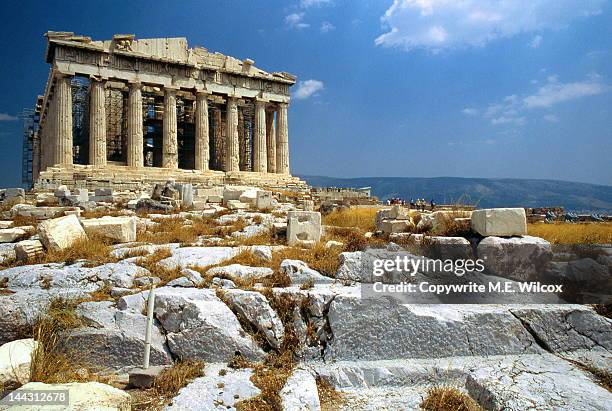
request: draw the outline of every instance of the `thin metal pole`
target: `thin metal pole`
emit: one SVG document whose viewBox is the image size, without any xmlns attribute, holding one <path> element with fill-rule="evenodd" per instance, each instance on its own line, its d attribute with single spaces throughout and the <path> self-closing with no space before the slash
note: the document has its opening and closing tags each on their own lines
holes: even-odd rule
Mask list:
<svg viewBox="0 0 612 411">
<path fill-rule="evenodd" d="M 149 365 L 150 354 L 151 334 L 152 327 L 153 321 L 153 317 L 155 294 L 155 285 L 153 285 L 149 292 L 147 304 L 147 320 L 145 334 L 145 349 L 144 354 L 143 369 L 148 369 Z"/>
</svg>

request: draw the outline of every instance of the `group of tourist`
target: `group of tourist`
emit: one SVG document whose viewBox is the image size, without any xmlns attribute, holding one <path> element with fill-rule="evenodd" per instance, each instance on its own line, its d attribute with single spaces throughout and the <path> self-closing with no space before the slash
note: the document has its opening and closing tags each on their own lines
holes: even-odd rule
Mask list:
<svg viewBox="0 0 612 411">
<path fill-rule="evenodd" d="M 428 205 L 425 199 L 416 199 L 418 200 L 411 199 L 408 204 L 410 209 L 415 209 L 421 211 L 425 211 Z M 391 198 L 387 200 L 387 205 L 399 205 L 406 206 L 406 201 L 400 198 Z M 436 205 L 432 198 L 429 203 L 429 208 L 433 211 Z"/>
</svg>

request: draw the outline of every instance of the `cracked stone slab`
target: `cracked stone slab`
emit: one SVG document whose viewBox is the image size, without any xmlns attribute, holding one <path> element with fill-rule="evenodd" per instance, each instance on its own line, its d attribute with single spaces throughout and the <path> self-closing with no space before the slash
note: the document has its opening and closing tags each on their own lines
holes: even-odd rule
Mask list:
<svg viewBox="0 0 612 411">
<path fill-rule="evenodd" d="M 595 383 L 591 375 L 549 353 L 538 355 L 476 356 L 429 359 L 364 361 L 340 361 L 333 363 L 314 362 L 310 364 L 318 374 L 332 383 L 338 391 L 346 393 L 347 403 L 342 409 L 351 410 L 396 409 L 417 409 L 428 388 L 438 385 L 451 385 L 467 393 L 487 410 L 611 410 L 612 393 Z"/>
<path fill-rule="evenodd" d="M 210 363 L 205 366 L 204 372 L 205 376 L 195 379 L 185 387 L 180 390 L 178 394 L 164 410 L 169 411 L 214 410 L 230 411 L 236 410 L 235 406 L 237 402 L 249 399 L 259 395 L 261 391 L 249 380 L 252 375 L 252 369 L 235 369 L 227 368 L 224 364 Z"/>
</svg>

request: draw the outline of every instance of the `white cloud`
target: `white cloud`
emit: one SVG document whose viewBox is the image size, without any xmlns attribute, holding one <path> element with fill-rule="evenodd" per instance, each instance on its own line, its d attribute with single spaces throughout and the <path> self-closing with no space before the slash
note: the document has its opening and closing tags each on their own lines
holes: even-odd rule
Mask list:
<svg viewBox="0 0 612 411">
<path fill-rule="evenodd" d="M 560 29 L 566 27 L 573 19 L 599 14 L 605 0 L 532 0 L 528 1 L 504 0 L 394 0 L 381 19 L 387 32 L 376 38 L 375 43 L 382 46 L 402 48 L 408 50 L 422 48 L 434 51 L 445 49 L 472 46 L 483 46 L 496 39 L 511 37 L 521 33 L 526 33 L 548 29 Z"/>
<path fill-rule="evenodd" d="M 335 29 L 335 27 L 331 22 L 325 21 L 321 24 L 320 30 L 322 33 L 326 33 L 331 31 Z"/>
<path fill-rule="evenodd" d="M 478 110 L 474 108 L 467 107 L 462 110 L 462 113 L 469 116 L 473 116 L 478 114 Z"/>
<path fill-rule="evenodd" d="M 288 15 L 285 18 L 285 22 L 290 28 L 301 29 L 307 28 L 311 25 L 303 22 L 304 13 L 293 13 Z"/>
<path fill-rule="evenodd" d="M 18 119 L 18 117 L 5 113 L 0 113 L 0 121 L 17 121 Z"/>
<path fill-rule="evenodd" d="M 607 91 L 611 88 L 597 80 L 588 80 L 580 82 L 564 83 L 560 83 L 555 80 L 539 88 L 535 94 L 525 97 L 523 101 L 526 108 L 547 108 L 559 103 L 576 99 L 587 96 L 597 95 Z"/>
<path fill-rule="evenodd" d="M 529 43 L 529 47 L 534 48 L 538 48 L 541 44 L 543 37 L 540 35 L 536 35 Z"/>
<path fill-rule="evenodd" d="M 548 115 L 544 115 L 543 118 L 545 120 L 552 123 L 556 123 L 560 120 L 559 119 L 556 115 L 552 114 L 546 114 Z"/>
<path fill-rule="evenodd" d="M 324 83 L 318 80 L 310 79 L 311 80 L 299 81 L 298 85 L 296 92 L 295 90 L 294 97 L 299 100 L 302 99 L 306 99 L 317 94 L 320 91 L 324 89 Z"/>
<path fill-rule="evenodd" d="M 325 5 L 330 3 L 330 0 L 301 0 L 299 5 L 303 8 L 309 8 L 315 6 L 320 6 Z"/>
</svg>

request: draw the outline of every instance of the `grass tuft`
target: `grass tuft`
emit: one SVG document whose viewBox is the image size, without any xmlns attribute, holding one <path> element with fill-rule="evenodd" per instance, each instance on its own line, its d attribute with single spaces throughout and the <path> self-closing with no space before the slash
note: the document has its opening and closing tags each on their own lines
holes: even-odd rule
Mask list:
<svg viewBox="0 0 612 411">
<path fill-rule="evenodd" d="M 322 411 L 332 411 L 340 409 L 345 402 L 346 401 L 342 393 L 338 392 L 329 382 L 328 380 L 320 376 L 316 376 L 316 383 Z"/>
<path fill-rule="evenodd" d="M 455 387 L 441 385 L 443 386 L 434 386 L 427 391 L 427 396 L 420 405 L 423 410 L 428 411 L 483 411 L 484 409 L 472 398 Z"/>
</svg>

